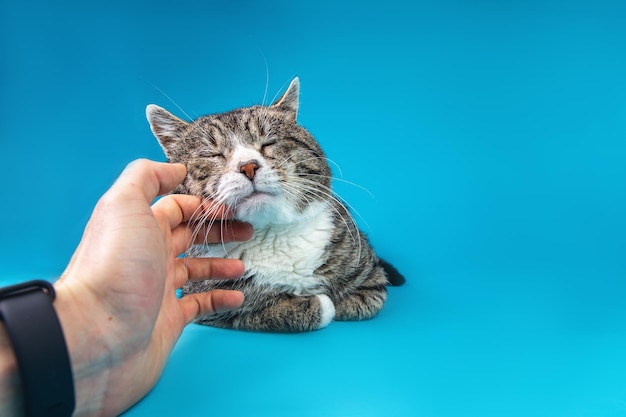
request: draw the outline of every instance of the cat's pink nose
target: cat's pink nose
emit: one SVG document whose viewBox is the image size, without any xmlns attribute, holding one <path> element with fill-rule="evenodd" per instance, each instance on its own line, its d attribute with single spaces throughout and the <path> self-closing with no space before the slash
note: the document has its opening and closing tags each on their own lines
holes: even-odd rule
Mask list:
<svg viewBox="0 0 626 417">
<path fill-rule="evenodd" d="M 257 169 L 258 169 L 258 165 L 254 162 L 250 162 L 240 166 L 240 172 L 245 175 L 246 175 L 248 179 L 253 180 L 254 177 Z"/>
</svg>

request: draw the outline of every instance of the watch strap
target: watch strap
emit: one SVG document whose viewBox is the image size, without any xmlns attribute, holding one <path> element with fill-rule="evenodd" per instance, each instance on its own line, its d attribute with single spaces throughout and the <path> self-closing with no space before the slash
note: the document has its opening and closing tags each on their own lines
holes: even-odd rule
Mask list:
<svg viewBox="0 0 626 417">
<path fill-rule="evenodd" d="M 61 325 L 53 305 L 55 294 L 54 287 L 48 281 L 37 280 L 0 288 L 0 318 L 4 323 L 8 337 L 14 349 L 21 380 L 26 417 L 67 417 L 72 415 L 75 405 L 74 385 L 71 364 Z"/>
</svg>

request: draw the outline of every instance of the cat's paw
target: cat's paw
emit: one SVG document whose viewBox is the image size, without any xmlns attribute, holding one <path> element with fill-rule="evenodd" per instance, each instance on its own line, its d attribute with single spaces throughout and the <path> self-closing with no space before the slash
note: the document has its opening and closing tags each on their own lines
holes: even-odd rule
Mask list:
<svg viewBox="0 0 626 417">
<path fill-rule="evenodd" d="M 323 294 L 318 294 L 320 295 L 316 295 L 320 303 L 320 314 L 321 318 L 320 322 L 319 327 L 320 328 L 326 327 L 334 318 L 335 314 L 335 307 L 332 301 L 327 295 Z"/>
</svg>

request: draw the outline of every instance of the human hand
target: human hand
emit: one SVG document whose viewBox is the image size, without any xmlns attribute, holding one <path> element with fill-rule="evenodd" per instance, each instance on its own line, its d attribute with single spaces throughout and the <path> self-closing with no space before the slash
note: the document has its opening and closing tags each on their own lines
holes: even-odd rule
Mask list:
<svg viewBox="0 0 626 417">
<path fill-rule="evenodd" d="M 186 222 L 203 207 L 201 198 L 184 195 L 169 195 L 150 205 L 155 198 L 174 189 L 185 177 L 185 166 L 140 160 L 129 165 L 110 189 L 99 201 L 85 230 L 83 237 L 66 270 L 55 286 L 57 294 L 55 303 L 69 348 L 75 380 L 76 400 L 76 415 L 117 415 L 143 397 L 154 385 L 184 327 L 200 315 L 239 307 L 243 301 L 243 293 L 223 290 L 177 298 L 175 293 L 188 279 L 237 278 L 243 274 L 244 266 L 241 261 L 229 259 L 182 259 L 177 257 L 189 247 L 195 234 Z M 248 240 L 253 232 L 250 225 L 233 221 L 226 228 L 219 225 L 200 234 L 212 241 Z M 228 219 L 227 214 L 222 210 L 222 219 Z"/>
</svg>

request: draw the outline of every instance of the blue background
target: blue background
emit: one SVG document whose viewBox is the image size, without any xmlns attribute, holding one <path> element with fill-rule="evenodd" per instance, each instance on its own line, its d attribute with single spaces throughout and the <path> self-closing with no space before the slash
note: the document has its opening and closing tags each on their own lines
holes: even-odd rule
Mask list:
<svg viewBox="0 0 626 417">
<path fill-rule="evenodd" d="M 164 159 L 145 122 L 144 107 L 153 102 L 183 116 L 178 106 L 193 116 L 269 101 L 297 74 L 302 82 L 299 121 L 315 135 L 337 166 L 335 175 L 360 187 L 336 180 L 336 191 L 356 208 L 360 222 L 381 255 L 393 262 L 409 279 L 404 287 L 391 289 L 386 309 L 372 322 L 334 323 L 322 331 L 296 335 L 257 334 L 188 326 L 159 383 L 127 416 L 185 415 L 238 416 L 499 416 L 602 417 L 626 415 L 626 80 L 626 3 L 618 1 L 507 1 L 471 0 L 354 2 L 156 1 L 40 2 L 29 0 L 0 4 L 0 170 L 1 202 L 0 277 L 5 283 L 37 276 L 52 279 L 60 274 L 78 242 L 93 205 L 129 161 L 139 157 Z"/>
</svg>

